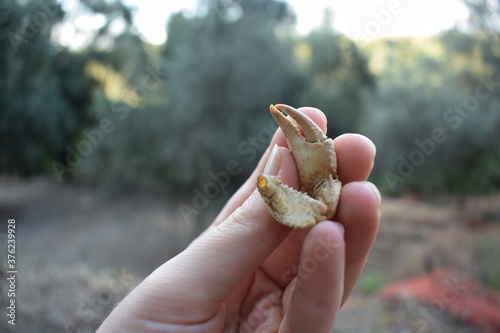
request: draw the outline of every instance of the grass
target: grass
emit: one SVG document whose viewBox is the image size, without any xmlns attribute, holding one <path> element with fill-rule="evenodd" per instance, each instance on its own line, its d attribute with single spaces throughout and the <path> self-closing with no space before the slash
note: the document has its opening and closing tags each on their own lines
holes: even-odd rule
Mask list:
<svg viewBox="0 0 500 333">
<path fill-rule="evenodd" d="M 495 289 L 500 291 L 500 241 L 499 243 L 500 233 L 488 233 L 490 234 L 481 235 L 475 239 L 472 249 L 474 260 L 474 267 L 475 275 L 485 284 Z"/>
<path fill-rule="evenodd" d="M 358 281 L 358 287 L 359 291 L 363 294 L 368 295 L 372 294 L 376 292 L 383 286 L 387 283 L 387 279 L 382 273 L 375 271 L 369 270 L 365 270 L 360 277 Z"/>
</svg>

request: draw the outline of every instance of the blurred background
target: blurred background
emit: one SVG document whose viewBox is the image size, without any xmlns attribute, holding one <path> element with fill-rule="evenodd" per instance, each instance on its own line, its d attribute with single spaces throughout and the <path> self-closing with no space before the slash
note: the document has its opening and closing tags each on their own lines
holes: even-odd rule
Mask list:
<svg viewBox="0 0 500 333">
<path fill-rule="evenodd" d="M 377 145 L 377 157 L 371 179 L 383 192 L 381 231 L 353 296 L 341 312 L 335 332 L 500 332 L 500 0 L 396 1 L 361 1 L 207 0 L 175 2 L 124 0 L 0 0 L 0 303 L 3 310 L 7 303 L 7 219 L 16 219 L 17 326 L 8 325 L 6 315 L 0 316 L 0 332 L 93 332 L 115 304 L 156 267 L 179 252 L 207 226 L 233 192 L 245 181 L 266 149 L 276 127 L 267 109 L 270 103 L 320 107 L 329 119 L 328 134 L 331 138 L 351 131 L 366 135 Z M 436 293 L 425 294 L 415 281 L 426 281 Z M 482 318 L 460 304 L 467 295 L 469 307 L 481 310 Z M 396 297 L 398 286 L 406 286 L 406 298 Z"/>
</svg>

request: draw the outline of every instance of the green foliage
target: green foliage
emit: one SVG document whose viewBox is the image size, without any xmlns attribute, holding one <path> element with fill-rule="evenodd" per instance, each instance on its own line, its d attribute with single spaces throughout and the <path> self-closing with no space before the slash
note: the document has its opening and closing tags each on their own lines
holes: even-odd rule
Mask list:
<svg viewBox="0 0 500 333">
<path fill-rule="evenodd" d="M 369 100 L 370 110 L 364 121 L 364 132 L 373 139 L 379 148 L 375 172 L 375 177 L 383 189 L 392 192 L 408 189 L 421 192 L 483 193 L 499 187 L 499 172 L 496 166 L 500 157 L 498 149 L 500 120 L 500 115 L 497 111 L 500 101 L 498 84 L 500 77 L 493 69 L 495 65 L 489 64 L 484 59 L 491 51 L 491 46 L 481 41 L 481 36 L 472 37 L 453 31 L 421 47 L 418 40 L 389 41 L 377 46 L 388 50 L 385 57 L 377 60 L 383 64 L 377 80 L 378 84 L 376 91 Z"/>
<path fill-rule="evenodd" d="M 335 136 L 347 132 L 362 132 L 375 141 L 378 151 L 373 178 L 385 192 L 398 193 L 403 191 L 484 193 L 500 187 L 499 152 L 500 104 L 500 39 L 495 27 L 481 25 L 473 32 L 465 34 L 454 29 L 436 38 L 379 40 L 361 48 L 353 41 L 331 30 L 331 15 L 326 13 L 322 24 L 307 36 L 296 36 L 293 32 L 295 18 L 286 2 L 275 0 L 211 0 L 200 2 L 197 15 L 188 17 L 180 13 L 172 15 L 167 26 L 168 40 L 160 48 L 145 44 L 135 30 L 130 9 L 119 1 L 80 1 L 83 11 L 102 15 L 106 19 L 83 52 L 65 50 L 51 40 L 51 32 L 67 15 L 55 0 L 18 2 L 2 0 L 0 20 L 0 121 L 0 171 L 24 175 L 53 172 L 62 180 L 68 175 L 111 188 L 129 187 L 155 189 L 167 188 L 200 189 L 217 173 L 235 167 L 230 184 L 235 187 L 246 178 L 265 149 L 276 127 L 267 111 L 269 104 L 284 103 L 296 106 L 306 105 L 321 108 L 329 118 L 329 136 Z M 497 14 L 481 0 L 470 1 L 476 17 L 484 16 L 492 23 Z M 117 33 L 110 27 L 117 20 L 125 24 L 122 31 Z"/>
<path fill-rule="evenodd" d="M 98 182 L 101 188 L 107 190 L 130 188 L 140 188 L 152 191 L 162 191 L 162 185 L 166 182 L 173 187 L 180 185 L 174 162 L 176 158 L 163 146 L 171 137 L 165 129 L 170 123 L 164 108 L 150 108 L 146 110 L 131 108 L 122 103 L 110 103 L 100 119 L 110 119 L 112 131 L 108 133 L 102 133 L 102 139 L 99 144 L 95 145 L 92 154 L 83 158 L 75 171 L 78 176 L 91 182 Z M 94 126 L 91 130 L 99 130 L 99 126 Z M 81 137 L 80 140 L 85 141 L 87 137 Z"/>
<path fill-rule="evenodd" d="M 50 31 L 63 17 L 63 13 L 57 1 L 29 1 L 22 6 L 17 1 L 7 1 L 2 3 L 2 15 L 0 24 L 0 71 L 0 141 L 2 145 L 0 152 L 0 170 L 23 175 L 31 174 L 49 170 L 51 160 L 59 158 L 65 146 L 75 133 L 88 119 L 84 109 L 88 106 L 92 81 L 83 73 L 84 56 L 57 49 L 50 41 Z"/>
<path fill-rule="evenodd" d="M 496 0 L 464 0 L 464 2 L 468 7 L 471 14 L 471 23 L 477 28 L 483 30 L 500 32 L 500 23 L 498 19 L 500 15 L 500 1 Z"/>
<path fill-rule="evenodd" d="M 64 20 L 65 14 L 59 2 L 52 0 L 18 2 L 10 0 L 0 0 L 0 34 L 0 140 L 2 147 L 0 151 L 0 171 L 25 176 L 44 172 L 53 173 L 53 162 L 65 164 L 68 152 L 67 147 L 75 144 L 86 126 L 92 125 L 94 118 L 91 112 L 92 93 L 96 82 L 86 74 L 86 68 L 89 61 L 96 59 L 106 62 L 106 57 L 93 49 L 100 38 L 108 38 L 109 27 L 116 18 L 121 18 L 130 23 L 130 11 L 118 1 L 110 5 L 104 1 L 81 2 L 90 12 L 106 14 L 107 21 L 97 33 L 91 46 L 84 52 L 78 53 L 62 48 L 51 41 L 51 35 L 54 28 Z M 122 56 L 113 58 L 115 66 L 126 72 L 127 59 L 124 55 L 132 53 L 119 48 L 128 36 L 124 34 L 116 38 L 114 53 Z M 136 47 L 130 48 L 136 52 L 141 52 L 136 40 Z M 135 77 L 132 72 L 127 73 L 132 82 Z"/>
<path fill-rule="evenodd" d="M 180 14 L 174 15 L 170 20 L 168 29 L 169 39 L 163 51 L 160 67 L 165 68 L 168 75 L 164 87 L 147 98 L 144 111 L 135 110 L 123 123 L 127 130 L 118 130 L 111 135 L 116 144 L 106 148 L 113 151 L 114 158 L 102 158 L 102 153 L 90 156 L 87 170 L 90 174 L 109 181 L 124 174 L 116 170 L 121 168 L 137 176 L 120 179 L 133 185 L 155 184 L 160 180 L 168 182 L 170 188 L 181 185 L 185 188 L 200 186 L 211 180 L 210 174 L 226 170 L 233 160 L 237 161 L 238 171 L 232 179 L 232 184 L 241 182 L 254 166 L 270 139 L 276 127 L 270 128 L 270 117 L 267 111 L 269 104 L 284 101 L 293 105 L 297 101 L 289 97 L 297 95 L 302 80 L 293 63 L 293 54 L 290 43 L 277 37 L 276 30 L 286 22 L 284 11 L 270 12 L 263 2 L 256 1 L 253 5 L 249 2 L 240 5 L 241 15 L 238 19 L 227 18 L 222 7 L 210 7 L 208 13 L 202 17 L 187 18 Z M 162 93 L 163 103 L 159 109 L 151 109 L 150 103 L 158 93 Z M 102 164 L 108 165 L 107 172 L 97 172 L 103 169 Z"/>
<path fill-rule="evenodd" d="M 276 37 L 275 31 L 282 23 L 272 14 L 259 7 L 255 8 L 246 4 L 242 9 L 242 16 L 234 21 L 221 18 L 220 12 L 209 12 L 204 18 L 196 18 L 191 21 L 177 17 L 173 17 L 171 33 L 186 36 L 177 44 L 171 45 L 167 43 L 165 51 L 165 61 L 168 74 L 167 91 L 170 101 L 169 117 L 175 120 L 167 130 L 177 139 L 168 141 L 168 149 L 177 157 L 177 164 L 186 180 L 193 178 L 202 183 L 210 171 L 223 170 L 227 162 L 236 158 L 241 161 L 243 156 L 237 151 L 248 137 L 257 135 L 261 129 L 269 124 L 269 116 L 266 110 L 270 104 L 285 101 L 294 104 L 294 100 L 288 97 L 296 95 L 301 83 L 292 61 L 292 51 L 289 45 Z M 254 166 L 256 159 L 243 166 L 246 174 Z M 186 138 L 186 128 L 190 134 Z"/>
<path fill-rule="evenodd" d="M 334 34 L 328 29 L 324 28 L 313 32 L 305 38 L 305 42 L 311 49 L 311 56 L 307 63 L 305 75 L 308 79 L 309 83 L 302 93 L 303 97 L 299 104 L 317 107 L 325 112 L 332 120 L 328 128 L 330 136 L 336 136 L 346 132 L 357 132 L 360 120 L 364 113 L 363 97 L 366 92 L 370 91 L 374 84 L 373 79 L 367 68 L 367 62 L 364 56 L 353 42 L 342 36 Z"/>
<path fill-rule="evenodd" d="M 381 274 L 374 271 L 365 270 L 360 277 L 358 282 L 358 286 L 361 292 L 366 295 L 375 293 L 383 286 L 387 283 L 386 277 Z"/>
<path fill-rule="evenodd" d="M 478 236 L 474 243 L 472 248 L 473 256 L 473 269 L 480 280 L 486 285 L 500 291 L 500 246 L 498 242 L 498 234 L 492 233 L 493 234 Z"/>
<path fill-rule="evenodd" d="M 237 170 L 230 180 L 233 186 L 242 182 L 252 170 L 271 138 L 276 126 L 267 111 L 269 104 L 282 103 L 293 105 L 307 104 L 338 113 L 341 120 L 332 123 L 331 131 L 339 133 L 346 128 L 353 130 L 362 114 L 361 91 L 371 84 L 365 60 L 352 42 L 323 30 L 303 39 L 296 39 L 289 33 L 293 17 L 285 3 L 255 0 L 242 2 L 207 2 L 205 15 L 188 18 L 181 14 L 172 15 L 168 25 L 168 40 L 163 50 L 160 67 L 166 69 L 167 79 L 161 92 L 164 103 L 154 111 L 148 105 L 157 94 L 148 97 L 144 112 L 136 112 L 123 123 L 129 130 L 113 132 L 111 136 L 120 136 L 116 146 L 108 147 L 114 154 L 96 154 L 87 158 L 85 173 L 106 181 L 121 176 L 120 167 L 143 178 L 120 178 L 142 187 L 144 183 L 155 184 L 161 179 L 168 182 L 169 187 L 200 188 L 212 180 L 214 173 L 225 171 L 232 162 L 236 162 Z M 302 60 L 296 51 L 301 45 L 312 51 L 310 56 Z M 155 127 L 142 127 L 149 121 L 140 117 L 155 117 Z M 116 156 L 113 161 L 103 156 Z M 134 141 L 131 149 L 130 135 Z M 138 158 L 145 162 L 137 164 Z M 323 49 L 322 44 L 330 47 Z M 154 142 L 148 139 L 154 137 Z"/>
</svg>

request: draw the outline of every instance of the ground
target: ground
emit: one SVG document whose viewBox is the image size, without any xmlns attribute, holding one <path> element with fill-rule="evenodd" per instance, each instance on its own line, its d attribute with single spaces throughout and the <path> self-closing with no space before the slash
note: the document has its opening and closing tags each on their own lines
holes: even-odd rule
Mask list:
<svg viewBox="0 0 500 333">
<path fill-rule="evenodd" d="M 172 200 L 150 195 L 103 196 L 81 186 L 60 184 L 51 179 L 36 179 L 28 181 L 0 179 L 0 274 L 6 274 L 6 241 L 7 219 L 16 218 L 16 262 L 17 268 L 16 293 L 16 327 L 7 324 L 5 314 L 0 315 L 0 332 L 94 332 L 109 311 L 132 288 L 159 265 L 183 249 L 201 231 L 194 222 L 185 220 Z M 381 286 L 440 267 L 449 267 L 469 275 L 496 288 L 500 288 L 500 247 L 498 240 L 500 233 L 500 194 L 485 197 L 452 199 L 442 197 L 423 200 L 412 197 L 383 199 L 381 229 L 363 274 L 353 295 L 340 313 L 336 332 L 482 332 L 441 311 L 430 311 L 431 315 L 415 317 L 416 313 L 429 312 L 428 305 L 410 300 L 405 301 L 383 299 L 377 292 Z M 6 309 L 8 287 L 6 277 L 1 276 L 0 308 Z"/>
</svg>

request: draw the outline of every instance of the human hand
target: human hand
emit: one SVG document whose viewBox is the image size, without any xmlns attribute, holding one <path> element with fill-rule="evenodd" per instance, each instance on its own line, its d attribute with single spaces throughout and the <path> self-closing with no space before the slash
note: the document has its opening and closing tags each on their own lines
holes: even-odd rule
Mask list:
<svg viewBox="0 0 500 333">
<path fill-rule="evenodd" d="M 377 188 L 366 181 L 373 165 L 376 147 L 362 135 L 346 134 L 335 139 L 339 178 L 344 185 L 334 221 L 323 221 L 309 229 L 291 229 L 273 220 L 255 186 L 257 176 L 263 173 L 274 175 L 279 173 L 283 182 L 298 189 L 298 179 L 293 158 L 288 149 L 282 131 L 278 130 L 253 174 L 228 202 L 211 226 L 182 252 L 158 268 L 124 299 L 103 323 L 98 332 L 331 332 L 337 312 L 350 293 L 362 270 L 378 229 L 380 198 Z M 326 119 L 322 112 L 313 108 L 300 108 L 313 120 L 325 131 Z"/>
</svg>

